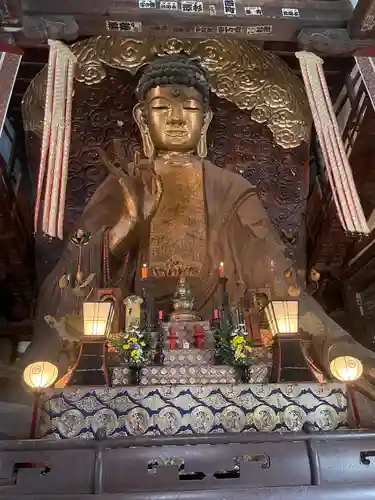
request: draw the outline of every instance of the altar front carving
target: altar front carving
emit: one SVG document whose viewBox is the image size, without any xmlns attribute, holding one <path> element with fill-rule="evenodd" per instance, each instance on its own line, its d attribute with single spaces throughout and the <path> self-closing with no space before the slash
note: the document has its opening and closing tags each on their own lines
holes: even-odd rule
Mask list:
<svg viewBox="0 0 375 500">
<path fill-rule="evenodd" d="M 256 384 L 231 386 L 222 384 L 206 386 L 183 385 L 159 387 L 137 387 L 102 389 L 73 388 L 62 391 L 56 390 L 47 395 L 43 404 L 39 431 L 41 436 L 54 439 L 77 438 L 81 439 L 94 438 L 100 429 L 103 435 L 114 438 L 124 436 L 201 434 L 231 432 L 276 431 L 300 431 L 307 422 L 317 429 L 328 431 L 345 428 L 347 424 L 347 412 L 348 406 L 345 386 L 341 384 L 329 383 L 323 387 L 316 384 Z"/>
</svg>

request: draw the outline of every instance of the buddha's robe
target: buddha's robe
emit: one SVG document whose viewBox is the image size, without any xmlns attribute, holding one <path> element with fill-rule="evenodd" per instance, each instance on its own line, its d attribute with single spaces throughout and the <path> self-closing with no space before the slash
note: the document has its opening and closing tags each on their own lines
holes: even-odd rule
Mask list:
<svg viewBox="0 0 375 500">
<path fill-rule="evenodd" d="M 275 283 L 274 276 L 276 268 L 275 256 L 283 253 L 284 247 L 278 239 L 253 186 L 241 176 L 230 171 L 219 168 L 205 160 L 203 170 L 204 199 L 205 203 L 206 246 L 199 275 L 190 279 L 196 301 L 196 311 L 207 319 L 211 317 L 212 310 L 205 307 L 215 293 L 218 282 L 218 268 L 220 261 L 225 263 L 225 274 L 228 278 L 227 289 L 231 302 L 236 304 L 247 288 L 254 289 L 265 286 L 279 286 L 284 283 Z M 104 283 L 103 264 L 105 233 L 116 224 L 124 208 L 123 191 L 116 177 L 110 175 L 97 190 L 89 202 L 76 227 L 91 232 L 91 239 L 82 251 L 82 264 L 81 268 L 84 278 L 92 272 L 96 275 L 91 287 L 116 286 L 121 287 L 125 295 L 138 291 L 138 281 L 141 265 L 139 255 L 147 253 L 149 224 L 141 221 L 127 238 L 127 246 L 120 260 L 110 256 L 111 274 L 111 283 Z M 76 274 L 79 248 L 70 241 L 58 264 L 43 285 L 39 299 L 39 310 L 58 318 L 73 311 L 75 299 L 70 293 L 62 294 L 58 284 L 59 278 L 65 274 Z M 155 299 L 166 294 L 165 283 L 168 279 L 160 277 L 155 279 Z M 268 247 L 270 237 L 273 241 L 271 254 Z M 285 260 L 281 273 L 290 265 Z M 173 281 L 172 295 L 177 283 L 176 277 Z M 175 222 L 171 220 L 171 231 L 176 230 L 174 226 Z M 285 286 L 277 292 L 281 294 L 286 290 Z"/>
<path fill-rule="evenodd" d="M 206 206 L 206 250 L 200 276 L 191 281 L 196 301 L 196 312 L 206 319 L 210 319 L 214 300 L 217 296 L 218 264 L 222 261 L 225 265 L 225 273 L 228 279 L 227 289 L 232 305 L 237 303 L 246 289 L 254 290 L 266 286 L 271 287 L 275 296 L 287 299 L 287 291 L 295 277 L 286 282 L 283 272 L 292 266 L 285 256 L 285 249 L 270 221 L 252 185 L 240 175 L 217 167 L 205 160 L 203 167 L 205 208 Z M 103 283 L 103 249 L 106 231 L 116 224 L 124 208 L 123 191 L 116 177 L 110 175 L 97 190 L 89 202 L 76 227 L 91 232 L 91 240 L 82 250 L 82 270 L 84 278 L 95 272 L 95 277 L 90 286 L 95 287 L 112 286 L 121 287 L 125 295 L 139 291 L 138 282 L 140 267 L 139 254 L 147 243 L 147 232 L 150 226 L 143 222 L 129 235 L 126 251 L 120 261 L 111 260 L 112 274 L 110 283 Z M 43 284 L 38 301 L 36 330 L 33 342 L 21 361 L 23 365 L 35 359 L 56 359 L 61 345 L 57 332 L 48 327 L 44 320 L 46 314 L 59 318 L 74 312 L 77 300 L 73 293 L 60 290 L 58 280 L 65 274 L 76 274 L 79 249 L 70 241 L 58 264 Z M 355 342 L 351 336 L 329 318 L 314 299 L 301 293 L 300 299 L 300 326 L 313 335 L 316 350 L 323 365 L 327 368 L 326 352 L 328 344 L 338 339 L 353 343 L 353 355 L 368 355 L 369 351 Z M 172 296 L 176 283 L 164 278 L 155 278 L 155 298 Z"/>
</svg>

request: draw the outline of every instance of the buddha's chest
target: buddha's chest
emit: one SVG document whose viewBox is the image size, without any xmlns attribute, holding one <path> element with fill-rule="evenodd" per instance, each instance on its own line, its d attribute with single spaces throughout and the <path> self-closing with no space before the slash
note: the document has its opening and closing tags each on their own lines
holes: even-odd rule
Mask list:
<svg viewBox="0 0 375 500">
<path fill-rule="evenodd" d="M 199 276 L 206 254 L 206 218 L 202 169 L 192 169 L 176 168 L 162 176 L 163 188 L 163 194 L 158 208 L 151 223 L 150 230 L 149 261 L 151 273 L 155 276 L 179 276 L 182 272 L 188 276 Z"/>
</svg>

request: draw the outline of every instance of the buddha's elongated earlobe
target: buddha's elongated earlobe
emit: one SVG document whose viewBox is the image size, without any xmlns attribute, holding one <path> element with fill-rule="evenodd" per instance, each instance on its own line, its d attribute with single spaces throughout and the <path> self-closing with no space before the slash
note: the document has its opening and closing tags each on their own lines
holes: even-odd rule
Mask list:
<svg viewBox="0 0 375 500">
<path fill-rule="evenodd" d="M 205 158 L 207 155 L 207 131 L 212 119 L 213 115 L 212 111 L 209 107 L 205 115 L 204 123 L 202 128 L 201 135 L 199 141 L 197 145 L 197 153 L 200 158 Z"/>
<path fill-rule="evenodd" d="M 153 142 L 149 133 L 149 130 L 143 115 L 141 104 L 138 103 L 134 106 L 133 111 L 133 117 L 137 124 L 141 135 L 144 153 L 147 158 L 151 158 L 154 156 L 155 148 Z"/>
<path fill-rule="evenodd" d="M 207 145 L 206 134 L 202 134 L 199 140 L 197 147 L 197 154 L 200 158 L 204 159 L 207 155 Z"/>
</svg>

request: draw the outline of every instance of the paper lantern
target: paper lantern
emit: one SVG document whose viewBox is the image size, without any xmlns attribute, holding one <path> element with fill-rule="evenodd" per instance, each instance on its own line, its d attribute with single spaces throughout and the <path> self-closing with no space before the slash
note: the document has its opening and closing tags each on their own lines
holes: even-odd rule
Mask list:
<svg viewBox="0 0 375 500">
<path fill-rule="evenodd" d="M 84 302 L 83 305 L 84 331 L 84 336 L 97 337 L 108 337 L 111 329 L 114 313 L 113 302 Z"/>
<path fill-rule="evenodd" d="M 333 359 L 330 363 L 330 369 L 333 376 L 337 379 L 345 382 L 357 380 L 359 378 L 360 378 L 363 372 L 363 366 L 360 360 L 354 357 L 350 356 L 340 356 Z"/>
<path fill-rule="evenodd" d="M 53 385 L 56 380 L 58 376 L 58 369 L 53 363 L 40 361 L 31 364 L 26 367 L 24 371 L 23 376 L 24 380 L 28 387 L 35 391 L 45 389 Z"/>
<path fill-rule="evenodd" d="M 286 300 L 288 301 L 270 301 L 265 308 L 266 315 L 269 325 L 269 327 L 273 335 L 277 335 L 285 333 L 298 333 L 299 327 L 299 302 L 294 300 L 292 301 Z"/>
</svg>

